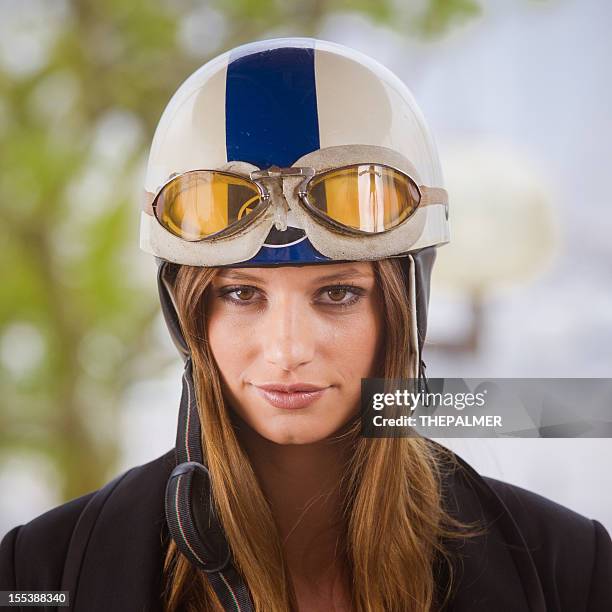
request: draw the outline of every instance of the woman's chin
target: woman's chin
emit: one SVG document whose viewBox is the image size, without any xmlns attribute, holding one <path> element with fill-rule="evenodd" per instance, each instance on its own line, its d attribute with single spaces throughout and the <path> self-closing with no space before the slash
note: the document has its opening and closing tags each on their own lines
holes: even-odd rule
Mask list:
<svg viewBox="0 0 612 612">
<path fill-rule="evenodd" d="M 266 427 L 258 430 L 259 434 L 271 442 L 281 445 L 300 445 L 316 443 L 328 437 L 332 432 L 323 431 L 316 429 L 292 426 L 287 427 Z"/>
<path fill-rule="evenodd" d="M 236 415 L 248 428 L 262 438 L 279 445 L 302 445 L 318 443 L 335 435 L 351 418 L 354 413 L 342 414 L 333 414 L 333 407 L 324 404 L 320 406 L 311 406 L 302 410 L 283 410 L 265 405 L 258 405 L 249 409 L 241 408 Z"/>
</svg>

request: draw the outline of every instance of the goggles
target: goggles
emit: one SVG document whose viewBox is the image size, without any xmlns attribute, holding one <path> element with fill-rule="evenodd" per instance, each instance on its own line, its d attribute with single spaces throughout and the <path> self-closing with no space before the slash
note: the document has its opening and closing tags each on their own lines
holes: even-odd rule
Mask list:
<svg viewBox="0 0 612 612">
<path fill-rule="evenodd" d="M 317 150 L 302 157 L 291 167 L 261 169 L 245 162 L 230 162 L 221 168 L 189 170 L 173 176 L 149 197 L 144 209 L 156 219 L 165 237 L 156 232 L 157 242 L 173 243 L 173 251 L 180 251 L 180 261 L 185 262 L 185 255 L 197 248 L 200 254 L 189 258 L 201 265 L 231 264 L 250 259 L 261 246 L 273 225 L 282 232 L 289 226 L 302 229 L 319 252 L 333 259 L 363 259 L 392 256 L 411 249 L 424 232 L 427 219 L 426 207 L 437 206 L 442 212 L 436 222 L 438 226 L 446 225 L 448 217 L 448 196 L 443 188 L 423 185 L 411 163 L 396 152 L 382 147 L 361 145 L 348 145 Z M 219 257 L 221 244 L 225 245 L 224 255 Z"/>
<path fill-rule="evenodd" d="M 398 169 L 386 165 L 369 163 L 365 164 L 353 164 L 320 172 L 310 167 L 269 168 L 250 172 L 248 177 L 232 172 L 216 170 L 194 170 L 175 176 L 162 186 L 152 203 L 152 210 L 158 222 L 174 235 L 188 241 L 200 241 L 233 234 L 262 214 L 270 206 L 271 196 L 265 185 L 268 179 L 282 179 L 287 176 L 304 178 L 297 189 L 297 196 L 305 210 L 319 222 L 334 230 L 350 234 L 373 234 L 386 231 L 407 221 L 419 207 L 444 202 L 439 189 L 418 185 L 414 178 Z"/>
</svg>

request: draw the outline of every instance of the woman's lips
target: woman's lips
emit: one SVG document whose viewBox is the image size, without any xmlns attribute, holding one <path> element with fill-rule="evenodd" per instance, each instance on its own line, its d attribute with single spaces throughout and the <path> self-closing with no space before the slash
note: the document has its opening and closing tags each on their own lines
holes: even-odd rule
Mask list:
<svg viewBox="0 0 612 612">
<path fill-rule="evenodd" d="M 264 386 L 259 386 L 255 385 L 257 392 L 272 405 L 278 408 L 287 409 L 298 409 L 306 407 L 318 399 L 324 394 L 328 387 L 320 388 L 310 385 L 305 385 L 301 386 L 297 385 L 278 386 L 274 385 Z M 299 389 L 286 391 L 280 389 L 293 389 Z"/>
</svg>

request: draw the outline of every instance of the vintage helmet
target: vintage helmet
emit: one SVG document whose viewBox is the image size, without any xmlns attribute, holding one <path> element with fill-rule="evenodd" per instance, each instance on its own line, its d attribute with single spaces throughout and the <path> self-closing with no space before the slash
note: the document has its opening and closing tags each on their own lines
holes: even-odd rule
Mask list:
<svg viewBox="0 0 612 612">
<path fill-rule="evenodd" d="M 205 520 L 200 516 L 205 509 L 192 507 L 193 488 L 211 489 L 203 459 L 189 351 L 182 335 L 171 293 L 176 264 L 199 266 L 268 266 L 329 263 L 402 257 L 413 319 L 412 376 L 426 382 L 422 352 L 426 331 L 430 277 L 437 247 L 449 241 L 448 203 L 435 144 L 410 90 L 388 69 L 367 56 L 340 45 L 310 38 L 281 38 L 242 45 L 207 62 L 182 83 L 166 107 L 155 132 L 147 166 L 140 235 L 141 249 L 154 255 L 158 264 L 158 282 L 163 312 L 174 341 L 186 362 L 177 439 L 177 466 L 167 485 L 166 511 L 170 533 L 189 560 L 208 573 L 221 602 L 229 609 L 250 609 L 248 590 L 232 565 L 231 556 L 209 495 L 197 496 L 210 501 Z"/>
</svg>

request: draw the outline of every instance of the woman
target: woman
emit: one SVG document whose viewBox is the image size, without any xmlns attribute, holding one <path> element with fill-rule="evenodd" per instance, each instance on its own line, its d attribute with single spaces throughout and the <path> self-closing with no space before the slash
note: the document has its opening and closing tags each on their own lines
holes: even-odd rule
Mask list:
<svg viewBox="0 0 612 612">
<path fill-rule="evenodd" d="M 141 246 L 156 257 L 161 301 L 170 332 L 185 361 L 176 449 L 144 466 L 133 468 L 96 492 L 70 502 L 8 533 L 0 549 L 0 590 L 67 589 L 74 610 L 503 610 L 608 610 L 612 602 L 612 542 L 602 526 L 525 490 L 480 476 L 453 454 L 420 437 L 368 439 L 360 435 L 359 402 L 362 377 L 425 379 L 423 353 L 430 275 L 437 246 L 448 242 L 448 204 L 435 147 L 418 108 L 405 86 L 375 61 L 338 45 L 307 39 L 280 39 L 243 46 L 208 63 L 183 83 L 164 112 L 153 141 L 146 178 L 147 196 L 141 218 Z"/>
</svg>

